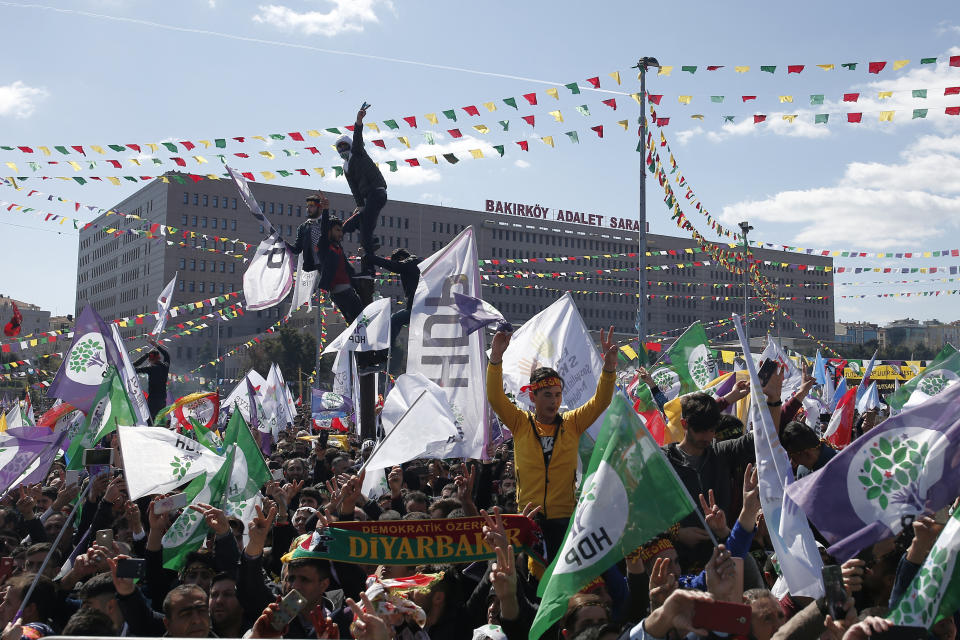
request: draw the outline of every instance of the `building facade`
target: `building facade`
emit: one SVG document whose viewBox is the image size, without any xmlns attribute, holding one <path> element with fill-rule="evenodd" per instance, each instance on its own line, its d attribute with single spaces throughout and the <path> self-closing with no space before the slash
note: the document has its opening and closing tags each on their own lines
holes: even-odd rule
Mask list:
<svg viewBox="0 0 960 640">
<path fill-rule="evenodd" d="M 481 272 L 484 298 L 519 325 L 569 290 L 591 331 L 612 326 L 621 337 L 634 336 L 638 301 L 638 260 L 636 256 L 637 231 L 610 227 L 590 217 L 566 216 L 586 223 L 390 200 L 381 214 L 378 229 L 383 257 L 402 247 L 416 255 L 427 257 L 472 224 L 481 260 Z M 76 312 L 89 303 L 106 319 L 156 311 L 156 299 L 167 282 L 177 273 L 174 306 L 242 290 L 245 261 L 227 255 L 245 253 L 235 240 L 255 245 L 266 235 L 264 227 L 245 208 L 233 184 L 228 180 L 192 182 L 184 174 L 168 173 L 116 205 L 113 209 L 139 218 L 103 215 L 80 234 L 77 281 Z M 685 253 L 697 247 L 692 239 L 647 234 L 648 251 L 669 253 L 647 257 L 647 325 L 650 336 L 701 321 L 707 323 L 743 312 L 743 279 L 700 253 Z M 813 335 L 827 336 L 833 333 L 832 273 L 761 264 L 761 270 L 775 285 L 782 296 L 782 309 Z M 172 342 L 173 372 L 181 373 L 258 335 L 288 311 L 287 300 L 272 309 L 247 312 L 231 321 L 206 320 L 207 328 Z M 251 191 L 272 223 L 290 240 L 306 217 L 305 197 L 313 190 L 252 182 Z M 832 266 L 832 259 L 752 248 L 755 260 Z M 334 216 L 347 217 L 355 207 L 351 194 L 327 193 Z M 403 297 L 398 280 L 386 277 L 379 291 L 401 305 Z M 316 334 L 317 316 L 300 310 L 290 322 Z M 230 358 L 216 374 L 223 379 L 236 377 L 242 359 Z M 781 316 L 779 328 L 783 337 L 802 338 L 799 328 Z M 105 228 L 152 230 L 157 240 L 131 234 L 108 233 Z M 769 330 L 770 314 L 751 322 L 753 335 Z M 344 247 L 355 253 L 359 243 L 356 233 L 345 236 Z M 126 338 L 143 334 L 152 324 L 123 329 Z M 177 318 L 187 319 L 211 312 L 207 306 Z M 758 299 L 747 300 L 751 312 L 762 308 Z M 327 327 L 332 337 L 339 327 Z M 563 259 L 545 262 L 546 257 Z"/>
</svg>

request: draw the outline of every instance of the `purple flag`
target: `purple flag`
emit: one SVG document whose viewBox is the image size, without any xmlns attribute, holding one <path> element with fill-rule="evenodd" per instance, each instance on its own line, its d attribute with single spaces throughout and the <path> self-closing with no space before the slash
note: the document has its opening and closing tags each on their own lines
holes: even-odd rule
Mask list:
<svg viewBox="0 0 960 640">
<path fill-rule="evenodd" d="M 59 398 L 85 413 L 90 409 L 99 386 L 102 382 L 109 364 L 122 368 L 122 359 L 104 322 L 89 304 L 77 317 L 72 344 L 64 355 L 62 363 L 48 390 L 48 396 Z"/>
<path fill-rule="evenodd" d="M 59 449 L 66 435 L 65 431 L 56 434 L 48 428 L 30 427 L 10 428 L 0 437 L 0 484 L 5 494 L 17 480 L 39 457 L 44 456 L 48 466 Z M 42 468 L 44 459 L 37 468 L 46 474 L 46 469 Z M 38 475 L 35 470 L 30 477 Z"/>
<path fill-rule="evenodd" d="M 273 437 L 269 431 L 264 432 L 259 429 L 260 424 L 259 405 L 257 395 L 249 376 L 245 376 L 245 381 L 247 386 L 248 402 L 250 421 L 249 426 L 252 431 L 259 432 L 259 443 L 260 449 L 265 457 L 269 457 L 272 451 Z M 238 406 L 233 410 L 239 410 Z"/>
<path fill-rule="evenodd" d="M 497 323 L 497 331 L 513 332 L 512 326 L 497 309 L 488 303 L 476 297 L 454 292 L 454 301 L 459 313 L 459 321 L 467 336 L 493 323 Z"/>
<path fill-rule="evenodd" d="M 352 399 L 344 395 L 319 389 L 311 389 L 311 411 L 312 417 L 320 420 L 327 419 L 331 419 L 335 417 L 345 417 L 351 415 L 354 410 Z"/>
<path fill-rule="evenodd" d="M 935 511 L 951 503 L 960 491 L 960 385 L 953 385 L 930 399 L 889 419 L 854 441 L 820 470 L 789 485 L 786 492 L 831 544 L 829 551 L 840 562 L 847 560 L 864 548 L 901 532 L 903 516 L 917 516 Z"/>
</svg>

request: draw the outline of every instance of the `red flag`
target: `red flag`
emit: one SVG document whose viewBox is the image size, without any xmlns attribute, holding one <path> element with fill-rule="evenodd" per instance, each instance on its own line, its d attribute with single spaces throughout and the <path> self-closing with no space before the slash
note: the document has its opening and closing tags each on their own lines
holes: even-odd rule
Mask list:
<svg viewBox="0 0 960 640">
<path fill-rule="evenodd" d="M 591 130 L 593 130 L 597 133 L 598 137 L 603 138 L 603 125 L 599 125 L 591 127 Z"/>
<path fill-rule="evenodd" d="M 406 117 L 403 117 L 403 119 L 409 126 L 413 128 L 417 128 L 416 117 L 414 116 L 410 116 Z"/>
<path fill-rule="evenodd" d="M 945 114 L 948 115 L 960 115 L 960 106 L 954 106 L 952 107 L 946 107 L 945 110 Z"/>
<path fill-rule="evenodd" d="M 868 65 L 868 72 L 873 74 L 877 74 L 885 68 L 886 62 L 880 61 L 882 62 L 870 62 Z"/>
<path fill-rule="evenodd" d="M 537 105 L 537 96 L 535 92 L 533 93 L 523 94 L 523 97 L 528 101 L 530 105 Z"/>
<path fill-rule="evenodd" d="M 454 138 L 458 138 L 462 137 L 462 133 L 457 129 L 451 129 L 447 132 Z"/>
<path fill-rule="evenodd" d="M 288 134 L 292 140 L 299 141 L 304 141 L 303 135 L 301 133 L 297 132 L 290 132 Z"/>
<path fill-rule="evenodd" d="M 535 119 L 535 115 L 531 115 L 527 116 L 524 116 L 521 118 L 531 126 L 534 126 Z"/>
<path fill-rule="evenodd" d="M 179 166 L 186 166 L 186 163 L 184 159 L 179 157 L 172 157 L 171 159 Z"/>
<path fill-rule="evenodd" d="M 787 74 L 793 73 L 797 73 L 798 74 L 802 72 L 804 68 L 804 65 L 787 65 Z"/>
<path fill-rule="evenodd" d="M 14 337 L 19 335 L 21 331 L 22 316 L 15 302 L 11 301 L 13 314 L 12 318 L 4 327 L 4 334 L 9 337 Z"/>
<path fill-rule="evenodd" d="M 847 113 L 847 119 L 849 123 L 860 123 L 862 119 L 862 113 Z"/>
<path fill-rule="evenodd" d="M 252 172 L 242 172 L 243 177 L 251 181 L 256 181 Z"/>
<path fill-rule="evenodd" d="M 33 152 L 32 148 L 25 146 L 18 146 L 17 148 L 21 151 L 25 153 L 33 153 Z"/>
<path fill-rule="evenodd" d="M 949 87 L 945 88 L 944 95 L 960 95 L 960 86 L 955 86 L 957 87 Z"/>
<path fill-rule="evenodd" d="M 310 175 L 308 171 L 305 169 L 296 169 L 296 171 L 302 175 Z"/>
<path fill-rule="evenodd" d="M 756 100 L 757 96 L 755 95 L 746 95 L 742 96 L 742 101 L 745 102 L 752 100 Z"/>
<path fill-rule="evenodd" d="M 419 167 L 420 165 L 418 159 L 414 158 L 410 159 L 406 159 L 405 161 L 412 167 Z"/>
<path fill-rule="evenodd" d="M 479 112 L 476 106 L 470 105 L 472 106 L 461 107 L 468 115 L 475 116 L 479 116 Z"/>
<path fill-rule="evenodd" d="M 758 114 L 753 116 L 753 120 L 755 124 L 760 123 L 765 121 L 766 117 L 767 116 L 762 114 Z"/>
<path fill-rule="evenodd" d="M 610 107 L 615 110 L 617 109 L 616 101 L 615 97 L 607 100 L 603 100 L 602 103 Z"/>
<path fill-rule="evenodd" d="M 320 153 L 317 147 L 306 147 L 306 149 L 310 151 L 312 155 L 320 154 Z"/>
<path fill-rule="evenodd" d="M 860 93 L 844 93 L 843 96 L 843 102 L 857 102 L 859 98 Z"/>
<path fill-rule="evenodd" d="M 960 67 L 960 55 L 956 55 L 954 56 L 950 56 L 949 61 L 949 66 L 956 67 Z"/>
<path fill-rule="evenodd" d="M 529 146 L 528 141 L 517 141 L 517 143 L 523 151 L 527 151 L 529 150 Z"/>
<path fill-rule="evenodd" d="M 372 141 L 374 145 L 385 149 L 385 141 L 382 139 L 377 139 Z"/>
<path fill-rule="evenodd" d="M 655 122 L 658 127 L 661 127 L 669 125 L 670 119 L 669 117 L 661 118 L 659 117 L 655 119 Z"/>
<path fill-rule="evenodd" d="M 648 94 L 648 98 L 650 102 L 654 104 L 659 105 L 664 95 L 660 94 Z"/>
<path fill-rule="evenodd" d="M 235 153 L 234 155 L 238 157 L 245 158 L 249 158 L 249 154 L 243 153 Z"/>
<path fill-rule="evenodd" d="M 84 150 L 83 149 L 82 145 L 74 145 L 70 147 L 83 155 L 86 155 Z"/>
<path fill-rule="evenodd" d="M 851 438 L 855 405 L 856 405 L 856 387 L 848 390 L 846 394 L 839 401 L 827 429 L 828 433 L 833 427 L 833 432 L 827 439 L 828 442 L 838 448 L 842 448 L 850 444 Z"/>
<path fill-rule="evenodd" d="M 107 161 L 115 168 L 122 168 L 121 164 L 118 160 L 114 160 L 112 159 Z"/>
<path fill-rule="evenodd" d="M 593 78 L 588 78 L 587 81 L 588 82 L 595 88 L 600 88 L 600 84 L 599 77 L 591 77 Z"/>
<path fill-rule="evenodd" d="M 725 65 L 709 65 L 705 68 L 709 71 L 713 71 L 721 69 Z"/>
<path fill-rule="evenodd" d="M 139 153 L 141 152 L 141 148 L 140 145 L 131 143 L 126 145 L 129 148 Z"/>
<path fill-rule="evenodd" d="M 188 151 L 193 149 L 195 146 L 192 142 L 188 141 L 181 141 L 181 143 Z"/>
</svg>

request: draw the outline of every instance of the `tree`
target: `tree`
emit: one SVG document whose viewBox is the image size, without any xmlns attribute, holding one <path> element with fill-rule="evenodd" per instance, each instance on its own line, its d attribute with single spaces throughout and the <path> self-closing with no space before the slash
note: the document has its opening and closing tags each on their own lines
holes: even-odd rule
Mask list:
<svg viewBox="0 0 960 640">
<path fill-rule="evenodd" d="M 248 369 L 254 369 L 263 376 L 267 375 L 272 363 L 277 363 L 285 380 L 289 382 L 296 381 L 301 370 L 305 375 L 313 371 L 317 360 L 316 354 L 317 346 L 315 337 L 309 333 L 288 326 L 282 328 L 270 337 L 263 340 L 257 345 L 247 350 L 244 366 Z"/>
</svg>

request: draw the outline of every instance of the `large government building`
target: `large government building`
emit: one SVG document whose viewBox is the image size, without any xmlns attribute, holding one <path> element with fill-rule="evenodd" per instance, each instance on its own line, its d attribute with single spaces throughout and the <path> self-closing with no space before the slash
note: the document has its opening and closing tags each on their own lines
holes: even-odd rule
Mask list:
<svg viewBox="0 0 960 640">
<path fill-rule="evenodd" d="M 638 260 L 625 254 L 637 251 L 636 216 L 630 211 L 622 218 L 530 207 L 523 204 L 485 200 L 474 210 L 390 200 L 382 213 L 378 229 L 384 257 L 400 246 L 421 257 L 432 254 L 470 224 L 475 230 L 479 255 L 482 262 L 483 297 L 518 325 L 570 290 L 588 327 L 593 331 L 613 325 L 622 338 L 634 334 L 638 301 Z M 177 272 L 174 306 L 241 291 L 245 261 L 228 254 L 253 255 L 253 247 L 246 251 L 235 240 L 256 245 L 266 235 L 263 226 L 249 213 L 231 180 L 205 180 L 195 183 L 183 174 L 168 173 L 165 180 L 155 180 L 115 206 L 115 211 L 140 217 L 101 216 L 79 236 L 76 312 L 89 303 L 107 320 L 155 311 L 158 294 Z M 685 253 L 698 247 L 691 239 L 648 234 L 647 294 L 652 296 L 645 309 L 650 336 L 701 320 L 707 324 L 743 310 L 742 279 L 702 253 Z M 783 310 L 814 336 L 832 336 L 834 324 L 832 272 L 779 266 L 781 262 L 832 267 L 832 259 L 770 250 L 752 249 L 753 259 L 779 264 L 761 264 L 761 270 L 779 291 Z M 172 342 L 173 373 L 183 373 L 258 335 L 288 312 L 289 300 L 275 307 L 223 321 L 218 318 L 204 319 L 207 328 Z M 313 191 L 267 183 L 251 183 L 252 191 L 267 217 L 291 241 L 306 216 L 305 197 Z M 215 373 L 210 366 L 203 373 L 210 377 L 235 378 L 242 363 L 242 354 L 226 359 Z M 350 194 L 328 193 L 332 210 L 344 219 L 355 206 Z M 317 316 L 302 310 L 292 317 L 292 325 L 317 333 Z M 778 330 L 784 338 L 802 338 L 795 324 L 781 316 Z M 398 281 L 388 278 L 380 288 L 381 293 L 403 301 Z M 753 336 L 767 332 L 772 317 L 767 313 L 751 322 Z M 106 228 L 150 230 L 157 240 L 133 234 L 107 233 Z M 168 332 L 174 324 L 211 312 L 209 305 L 168 322 Z M 149 331 L 153 322 L 123 330 L 129 336 Z M 346 235 L 345 248 L 354 252 L 359 244 L 355 233 Z M 528 262 L 528 258 L 573 258 L 560 261 Z M 759 300 L 751 299 L 751 311 L 762 309 Z M 343 326 L 330 325 L 331 338 Z"/>
</svg>

